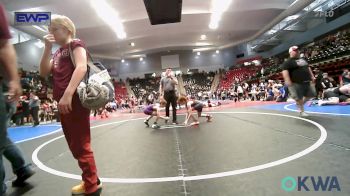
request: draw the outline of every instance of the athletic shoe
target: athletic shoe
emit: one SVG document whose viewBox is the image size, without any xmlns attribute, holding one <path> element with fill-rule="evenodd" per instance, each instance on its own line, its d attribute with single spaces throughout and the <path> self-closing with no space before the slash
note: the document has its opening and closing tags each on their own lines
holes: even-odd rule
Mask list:
<svg viewBox="0 0 350 196">
<path fill-rule="evenodd" d="M 161 127 L 157 124 L 153 124 L 152 127 L 154 129 L 159 129 Z"/>
<path fill-rule="evenodd" d="M 144 120 L 144 124 L 145 123 L 148 128 L 149 126 L 149 124 L 147 120 Z"/>
<path fill-rule="evenodd" d="M 164 117 L 164 118 L 166 122 L 167 123 L 169 119 L 169 117 Z"/>
<path fill-rule="evenodd" d="M 173 124 L 174 125 L 178 125 L 179 123 L 177 121 L 173 121 L 172 125 Z"/>
<path fill-rule="evenodd" d="M 300 112 L 300 116 L 303 117 L 308 117 L 309 115 L 308 114 L 304 112 Z"/>
<path fill-rule="evenodd" d="M 213 117 L 210 115 L 208 116 L 207 117 L 207 122 L 211 122 L 211 121 Z"/>
<path fill-rule="evenodd" d="M 197 122 L 193 122 L 189 125 L 191 126 L 195 125 L 199 125 L 199 124 L 198 120 Z"/>
<path fill-rule="evenodd" d="M 82 182 L 78 185 L 73 187 L 72 190 L 72 195 L 81 195 L 85 194 L 83 195 L 99 196 L 102 190 L 102 183 L 98 178 L 97 186 L 98 184 L 97 189 L 94 193 L 86 194 L 85 193 L 85 188 L 84 184 L 86 183 Z"/>
<path fill-rule="evenodd" d="M 24 182 L 29 178 L 35 174 L 35 171 L 33 170 L 28 166 L 23 169 L 22 169 L 18 172 L 17 173 L 17 179 L 12 182 L 12 186 L 15 187 L 22 187 L 26 184 Z"/>
</svg>

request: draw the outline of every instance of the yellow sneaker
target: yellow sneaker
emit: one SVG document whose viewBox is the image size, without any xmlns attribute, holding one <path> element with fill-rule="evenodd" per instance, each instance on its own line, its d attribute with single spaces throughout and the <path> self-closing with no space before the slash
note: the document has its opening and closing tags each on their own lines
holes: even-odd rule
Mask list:
<svg viewBox="0 0 350 196">
<path fill-rule="evenodd" d="M 86 183 L 82 182 L 80 184 L 73 187 L 72 190 L 72 195 L 81 195 L 85 194 L 85 189 L 84 184 Z"/>
<path fill-rule="evenodd" d="M 73 187 L 72 190 L 72 195 L 84 195 L 85 193 L 85 188 L 84 184 L 86 183 L 82 182 L 80 184 Z M 95 192 L 100 192 L 102 188 L 102 183 L 98 178 L 97 186 L 98 184 L 97 189 L 99 189 Z"/>
</svg>

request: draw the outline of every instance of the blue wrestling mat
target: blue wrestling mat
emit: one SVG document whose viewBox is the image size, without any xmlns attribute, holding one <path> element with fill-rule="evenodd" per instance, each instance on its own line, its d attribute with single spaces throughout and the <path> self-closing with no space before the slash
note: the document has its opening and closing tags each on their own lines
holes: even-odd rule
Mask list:
<svg viewBox="0 0 350 196">
<path fill-rule="evenodd" d="M 41 137 L 58 132 L 58 130 L 59 132 L 61 127 L 58 123 L 57 125 L 40 125 L 36 127 L 28 126 L 12 127 L 8 128 L 8 134 L 12 141 L 16 143 L 18 143 L 34 139 Z"/>
<path fill-rule="evenodd" d="M 345 106 L 337 105 L 320 106 L 316 105 L 308 106 L 305 105 L 305 111 L 306 113 L 323 114 L 331 115 L 344 116 L 350 116 L 350 105 Z M 266 109 L 270 110 L 287 111 L 292 111 L 297 112 L 297 108 L 295 104 L 296 103 L 284 103 L 282 104 L 273 104 L 269 105 L 253 106 L 253 108 Z"/>
</svg>

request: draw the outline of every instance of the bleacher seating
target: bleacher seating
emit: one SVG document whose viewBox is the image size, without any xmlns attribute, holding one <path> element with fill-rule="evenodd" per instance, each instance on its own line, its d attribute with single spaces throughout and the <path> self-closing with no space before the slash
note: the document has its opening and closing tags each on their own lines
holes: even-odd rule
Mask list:
<svg viewBox="0 0 350 196">
<path fill-rule="evenodd" d="M 152 92 L 158 92 L 159 90 L 160 77 L 156 77 L 154 78 L 149 78 L 139 79 L 141 78 L 133 79 L 129 80 L 129 83 L 135 95 L 138 99 L 140 98 L 144 99 Z"/>
<path fill-rule="evenodd" d="M 116 99 L 117 97 L 120 98 L 126 98 L 128 95 L 127 90 L 125 84 L 126 83 L 120 82 L 114 82 L 115 92 Z"/>
<path fill-rule="evenodd" d="M 250 78 L 254 76 L 258 71 L 258 69 L 253 66 L 249 66 L 251 67 L 245 67 L 237 68 L 227 71 L 221 81 L 219 87 L 220 88 L 224 89 L 228 89 L 232 87 L 232 83 L 233 85 L 236 81 L 237 79 L 237 82 L 241 82 Z"/>
<path fill-rule="evenodd" d="M 209 72 L 211 73 L 202 73 L 186 74 L 182 76 L 184 83 L 184 85 L 186 92 L 187 95 L 196 95 L 200 92 L 210 91 L 211 87 L 215 74 L 214 72 Z"/>
</svg>

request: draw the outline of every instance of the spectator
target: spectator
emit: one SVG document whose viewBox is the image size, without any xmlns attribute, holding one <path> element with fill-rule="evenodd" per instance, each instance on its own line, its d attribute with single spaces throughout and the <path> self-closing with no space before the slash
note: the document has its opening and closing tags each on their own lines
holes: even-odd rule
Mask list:
<svg viewBox="0 0 350 196">
<path fill-rule="evenodd" d="M 289 94 L 287 85 L 283 85 L 283 86 L 279 88 L 279 93 L 277 97 L 276 102 L 286 102 L 288 98 L 288 96 Z"/>
<path fill-rule="evenodd" d="M 334 79 L 328 76 L 328 73 L 323 73 L 323 75 L 322 73 L 323 77 L 321 81 L 321 83 L 324 91 L 325 90 L 331 88 L 335 87 L 334 86 L 333 83 L 334 85 Z"/>
<path fill-rule="evenodd" d="M 315 73 L 315 78 L 316 78 L 315 82 L 315 86 L 317 97 L 318 99 L 322 98 L 323 88 L 322 81 L 323 77 L 322 74 L 323 74 L 320 70 L 316 68 L 314 71 Z"/>
<path fill-rule="evenodd" d="M 80 40 L 74 39 L 76 32 L 74 23 L 68 17 L 60 15 L 51 16 L 51 23 L 49 27 L 49 34 L 44 36 L 45 42 L 45 46 L 40 65 L 40 75 L 45 77 L 52 73 L 54 84 L 53 94 L 54 98 L 58 103 L 60 118 L 66 140 L 74 158 L 77 160 L 82 172 L 82 182 L 78 185 L 73 187 L 71 191 L 73 195 L 100 195 L 102 188 L 102 184 L 98 178 L 97 174 L 97 170 L 93 153 L 91 147 L 90 120 L 90 110 L 83 107 L 77 94 L 76 90 L 80 82 L 84 77 L 87 71 L 87 61 L 85 44 Z M 60 47 L 53 56 L 51 54 L 53 43 L 57 43 Z M 70 47 L 74 56 L 75 66 L 67 55 Z"/>
<path fill-rule="evenodd" d="M 289 90 L 292 94 L 293 98 L 296 100 L 299 111 L 301 116 L 308 116 L 304 111 L 304 105 L 306 101 L 315 96 L 316 93 L 314 87 L 310 82 L 315 80 L 314 76 L 306 60 L 299 57 L 299 51 L 297 46 L 292 46 L 289 50 L 290 58 L 282 66 L 283 71 L 282 72 L 285 81 L 288 86 Z"/>
<path fill-rule="evenodd" d="M 257 101 L 257 95 L 258 91 L 257 90 L 258 88 L 256 84 L 254 83 L 251 88 L 251 96 L 252 96 L 251 100 L 253 101 Z"/>
<path fill-rule="evenodd" d="M 27 97 L 28 96 L 22 96 L 20 99 L 21 105 L 22 103 L 23 113 L 23 117 L 22 122 L 27 123 L 29 123 L 31 119 L 30 116 L 30 112 L 29 101 Z"/>
<path fill-rule="evenodd" d="M 4 76 L 8 81 L 8 94 L 6 97 L 4 96 L 2 86 L 0 86 L 0 195 L 4 195 L 6 191 L 6 184 L 4 183 L 5 175 L 5 169 L 4 169 L 2 156 L 6 157 L 10 161 L 13 171 L 16 175 L 17 179 L 12 182 L 13 186 L 22 186 L 25 181 L 35 173 L 30 167 L 30 165 L 26 163 L 22 154 L 15 144 L 9 139 L 7 132 L 8 119 L 6 108 L 6 102 L 17 102 L 22 92 L 20 83 L 20 79 L 17 72 L 17 63 L 16 54 L 15 50 L 13 46 L 10 42 L 11 37 L 6 17 L 5 11 L 1 3 L 0 5 L 0 61 L 1 71 L 0 75 Z"/>
<path fill-rule="evenodd" d="M 40 103 L 40 99 L 35 95 L 36 94 L 32 92 L 31 94 L 30 92 L 30 99 L 29 104 L 30 112 L 32 116 L 34 121 L 34 125 L 33 125 L 34 127 L 39 125 L 40 124 L 39 121 L 39 115 Z"/>
<path fill-rule="evenodd" d="M 350 84 L 350 73 L 348 69 L 344 69 L 342 75 L 341 74 L 340 86 L 344 86 L 345 85 Z"/>
</svg>

